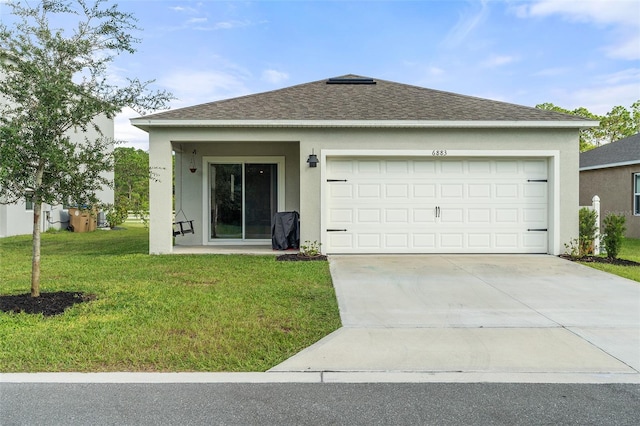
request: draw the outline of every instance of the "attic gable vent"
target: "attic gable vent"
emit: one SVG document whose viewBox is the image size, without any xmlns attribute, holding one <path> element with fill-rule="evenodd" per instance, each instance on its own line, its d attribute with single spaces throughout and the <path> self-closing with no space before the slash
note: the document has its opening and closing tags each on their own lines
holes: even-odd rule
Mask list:
<svg viewBox="0 0 640 426">
<path fill-rule="evenodd" d="M 374 85 L 377 83 L 371 78 L 331 78 L 327 80 L 326 84 L 363 84 Z"/>
</svg>

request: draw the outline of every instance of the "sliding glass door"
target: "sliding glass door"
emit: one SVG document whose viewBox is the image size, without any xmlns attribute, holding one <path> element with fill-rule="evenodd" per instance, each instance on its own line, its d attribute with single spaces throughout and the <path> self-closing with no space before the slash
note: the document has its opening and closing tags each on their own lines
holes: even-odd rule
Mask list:
<svg viewBox="0 0 640 426">
<path fill-rule="evenodd" d="M 274 215 L 278 211 L 279 189 L 278 164 L 269 162 L 210 162 L 209 167 L 210 241 L 233 240 L 237 241 L 248 240 L 271 240 L 271 221 Z"/>
</svg>

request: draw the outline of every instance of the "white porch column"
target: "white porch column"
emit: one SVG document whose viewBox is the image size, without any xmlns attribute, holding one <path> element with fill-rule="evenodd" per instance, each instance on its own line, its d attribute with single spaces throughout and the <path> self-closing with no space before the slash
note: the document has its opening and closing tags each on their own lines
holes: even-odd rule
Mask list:
<svg viewBox="0 0 640 426">
<path fill-rule="evenodd" d="M 150 215 L 149 228 L 149 254 L 168 254 L 172 253 L 172 152 L 171 142 L 163 138 L 161 132 L 150 132 L 149 151 L 150 167 L 156 178 L 150 180 L 149 192 Z"/>
</svg>

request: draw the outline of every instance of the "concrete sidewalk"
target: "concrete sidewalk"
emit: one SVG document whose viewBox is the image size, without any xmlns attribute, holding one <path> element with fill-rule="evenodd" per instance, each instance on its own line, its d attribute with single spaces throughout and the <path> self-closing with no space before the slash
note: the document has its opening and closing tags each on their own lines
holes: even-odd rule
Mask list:
<svg viewBox="0 0 640 426">
<path fill-rule="evenodd" d="M 499 375 L 520 375 L 524 374 L 574 376 L 577 382 L 585 379 L 579 375 L 640 383 L 640 284 L 552 256 L 542 255 L 410 255 L 406 256 L 331 256 L 330 264 L 343 322 L 343 327 L 269 371 L 276 372 L 446 373 L 461 373 Z"/>
</svg>

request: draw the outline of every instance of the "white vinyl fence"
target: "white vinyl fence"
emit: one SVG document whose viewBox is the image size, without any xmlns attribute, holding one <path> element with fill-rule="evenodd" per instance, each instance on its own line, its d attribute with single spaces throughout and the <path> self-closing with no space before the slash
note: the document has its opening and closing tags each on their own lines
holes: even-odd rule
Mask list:
<svg viewBox="0 0 640 426">
<path fill-rule="evenodd" d="M 600 240 L 601 234 L 600 229 L 601 231 L 600 214 L 600 200 L 599 196 L 595 195 L 592 199 L 592 206 L 580 206 L 581 209 L 585 207 L 596 212 L 596 222 L 598 230 L 597 229 L 596 235 L 594 241 L 594 255 L 600 255 Z"/>
</svg>

